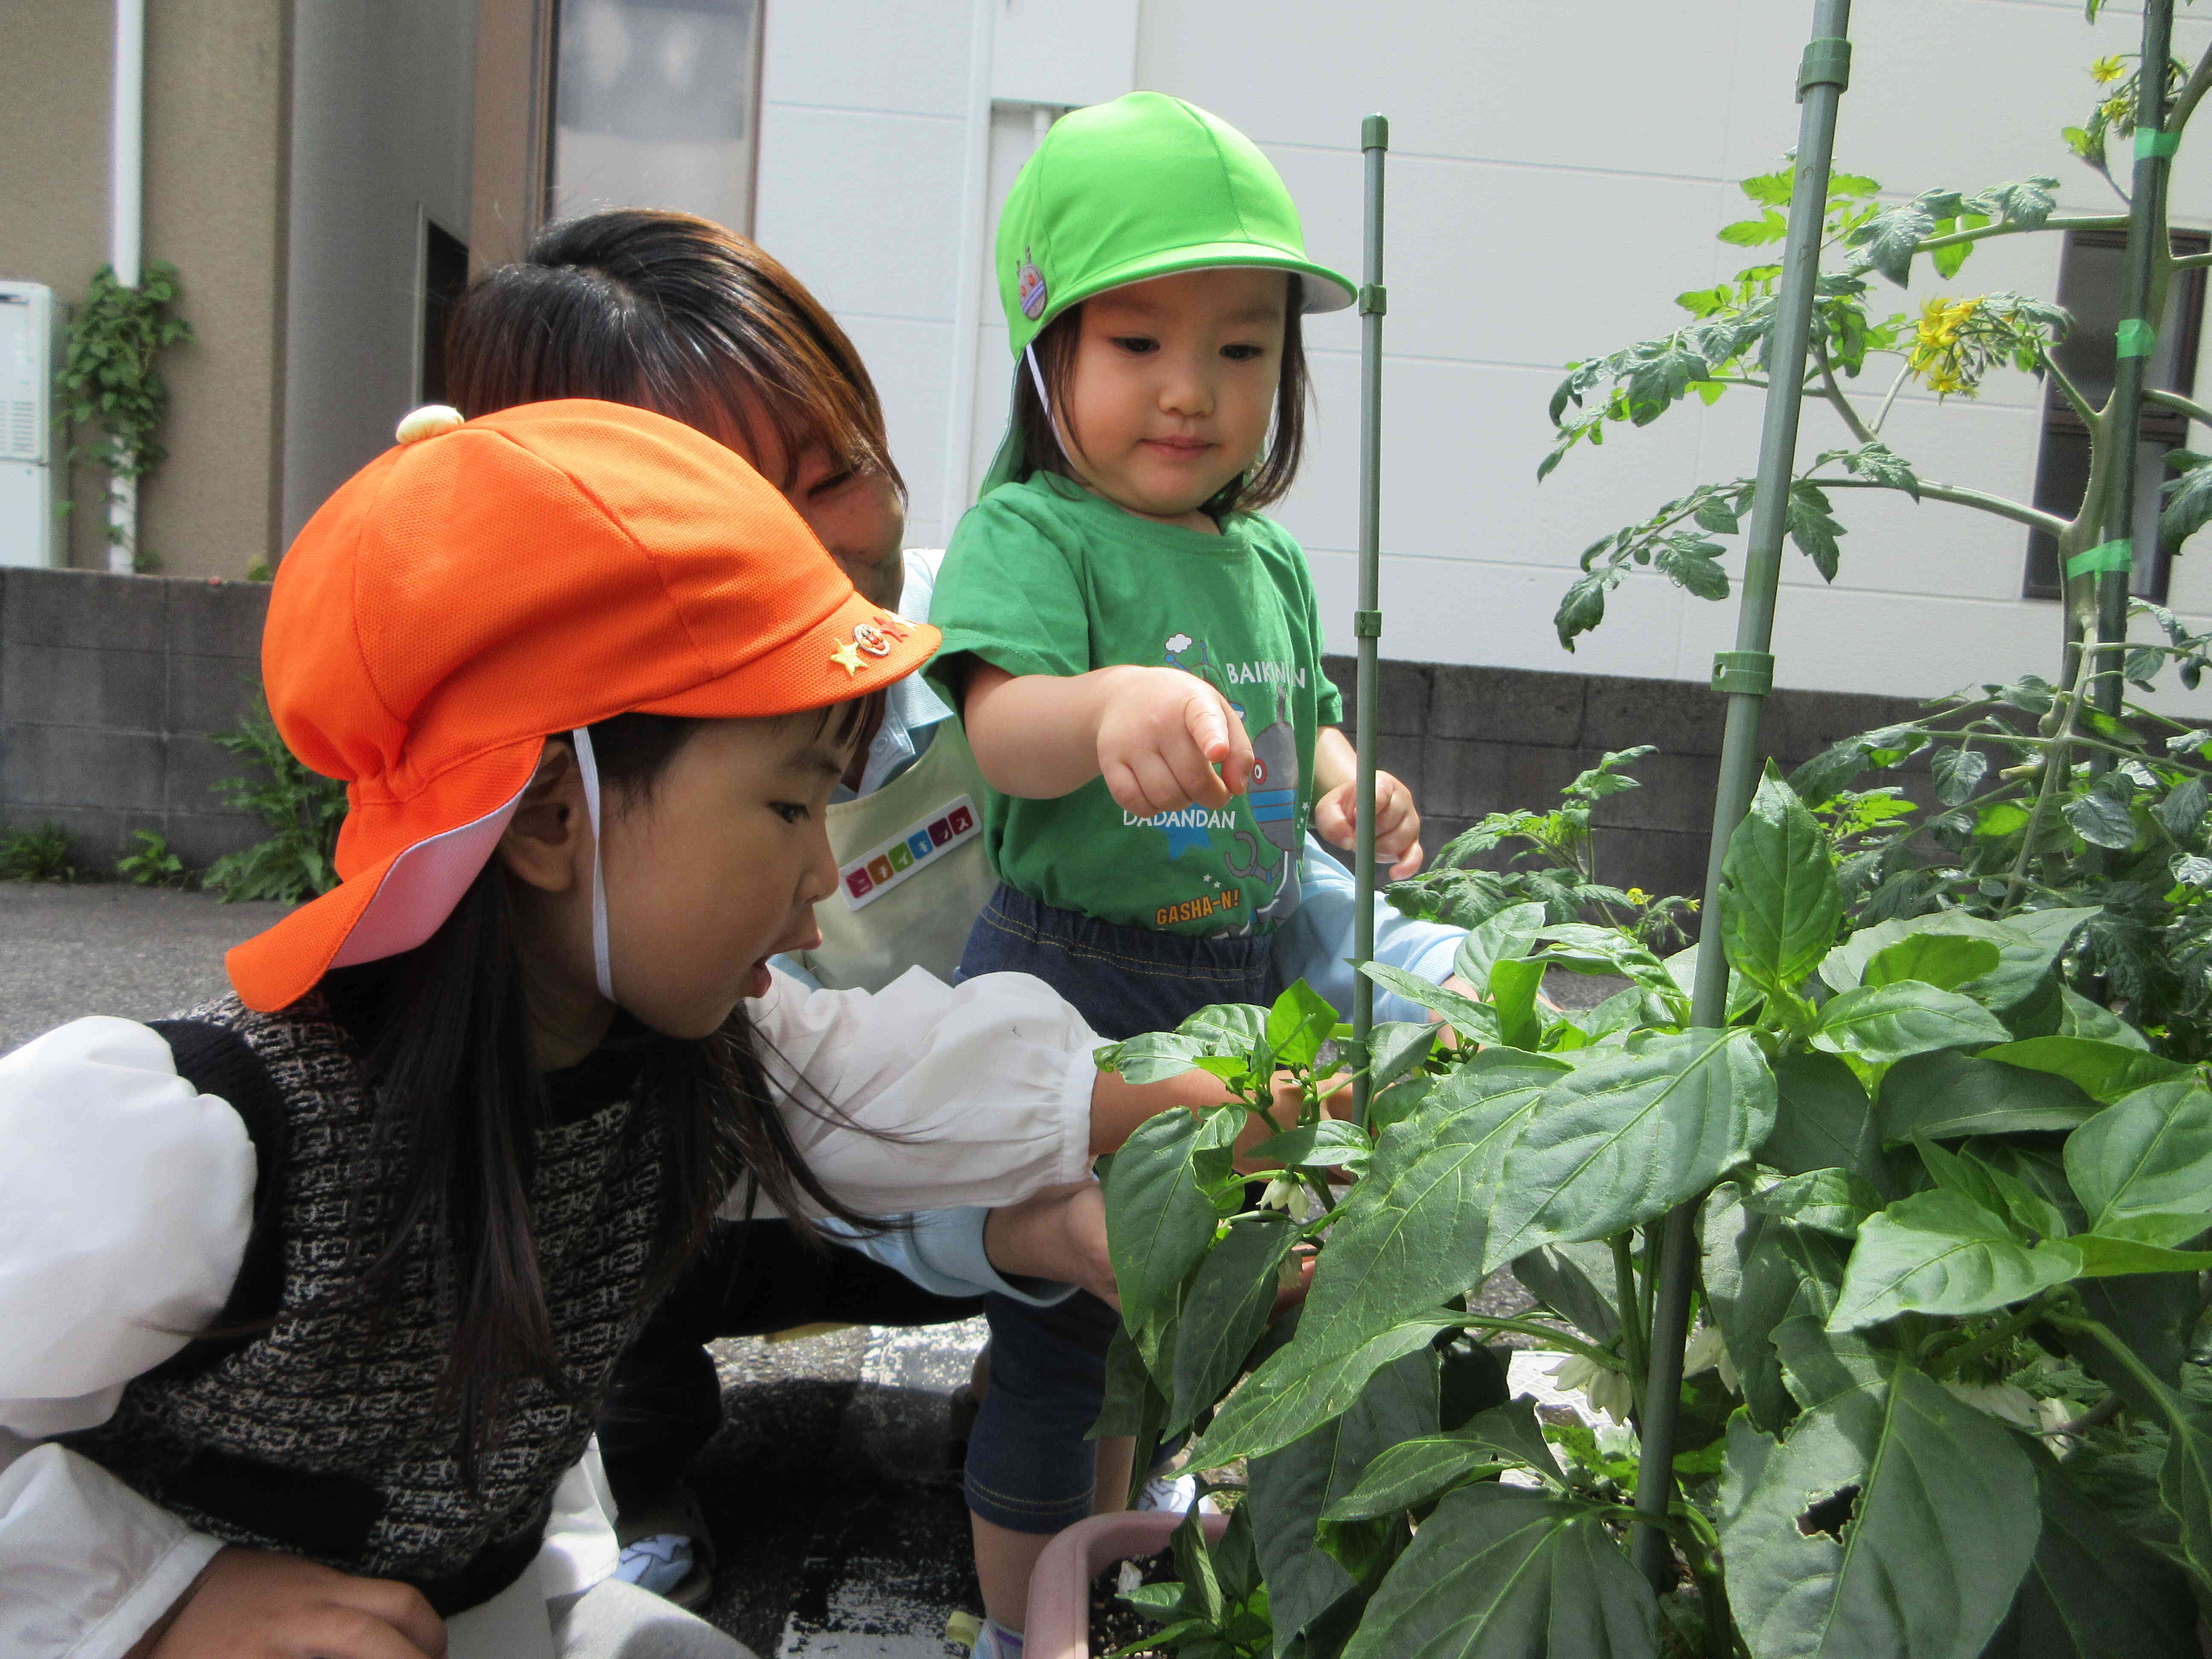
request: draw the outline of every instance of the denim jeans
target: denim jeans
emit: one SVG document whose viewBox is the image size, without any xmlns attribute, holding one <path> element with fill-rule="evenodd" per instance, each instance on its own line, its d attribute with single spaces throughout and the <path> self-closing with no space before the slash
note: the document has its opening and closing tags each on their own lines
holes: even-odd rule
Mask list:
<svg viewBox="0 0 2212 1659">
<path fill-rule="evenodd" d="M 1103 1404 L 1105 1357 L 1120 1316 L 1100 1299 L 1080 1291 L 1054 1307 L 1038 1310 L 995 1295 L 984 1298 L 992 1334 L 990 1385 L 971 1434 L 966 1471 L 966 1499 L 974 1514 L 1012 1531 L 1054 1533 L 1091 1513 L 1095 1485 L 1094 1446 L 1085 1437 Z M 1099 1036 L 1114 1041 L 1175 1026 L 1201 1007 L 1216 1003 L 1270 1003 L 1279 988 L 1267 937 L 1195 939 L 1115 925 L 1044 904 L 1001 884 L 972 930 L 956 978 L 1017 970 L 1042 978 L 1077 1008 Z"/>
</svg>

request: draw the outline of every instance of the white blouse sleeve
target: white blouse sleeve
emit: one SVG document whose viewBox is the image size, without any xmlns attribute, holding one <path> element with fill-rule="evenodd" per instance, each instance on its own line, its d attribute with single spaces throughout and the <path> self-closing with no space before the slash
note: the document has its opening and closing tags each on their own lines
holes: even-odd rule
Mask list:
<svg viewBox="0 0 2212 1659">
<path fill-rule="evenodd" d="M 33 1441 L 106 1421 L 127 1381 L 168 1358 L 221 1312 L 237 1273 L 250 1231 L 257 1165 L 246 1126 L 228 1104 L 178 1078 L 167 1043 L 144 1025 L 100 1017 L 65 1025 L 1 1058 L 0 1064 L 0 1652 L 97 1659 L 125 1653 L 191 1582 L 218 1546 L 71 1451 Z"/>
<path fill-rule="evenodd" d="M 1018 973 L 983 975 L 955 988 L 915 968 L 880 992 L 810 990 L 779 972 L 767 994 L 748 1005 L 760 1054 L 794 1139 L 823 1184 L 861 1213 L 889 1216 L 914 1210 L 1011 1204 L 1046 1188 L 1084 1178 L 1090 1163 L 1091 1107 L 1099 1040 L 1073 1009 L 1041 981 Z M 744 1214 L 748 1194 L 741 1186 L 725 1213 Z M 763 1200 L 751 1212 L 769 1213 Z"/>
</svg>

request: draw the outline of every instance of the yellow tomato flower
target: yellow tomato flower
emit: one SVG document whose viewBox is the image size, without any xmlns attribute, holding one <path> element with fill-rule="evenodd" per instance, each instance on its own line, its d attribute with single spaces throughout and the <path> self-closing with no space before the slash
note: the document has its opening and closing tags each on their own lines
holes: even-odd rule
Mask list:
<svg viewBox="0 0 2212 1659">
<path fill-rule="evenodd" d="M 2106 56 L 2094 60 L 2088 71 L 2099 84 L 2108 84 L 2122 77 L 2126 72 L 2122 59 L 2116 56 Z"/>
</svg>

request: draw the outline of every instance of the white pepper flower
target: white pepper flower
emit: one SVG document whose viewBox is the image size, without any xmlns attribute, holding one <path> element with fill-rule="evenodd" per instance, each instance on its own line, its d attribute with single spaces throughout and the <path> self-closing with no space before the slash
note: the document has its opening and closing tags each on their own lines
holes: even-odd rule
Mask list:
<svg viewBox="0 0 2212 1659">
<path fill-rule="evenodd" d="M 1260 1208 L 1289 1211 L 1294 1195 L 1302 1189 L 1300 1184 L 1291 1176 L 1286 1174 L 1275 1176 L 1269 1182 L 1260 1201 Z"/>
<path fill-rule="evenodd" d="M 1721 1333 L 1713 1326 L 1702 1326 L 1692 1334 L 1685 1351 L 1684 1376 L 1694 1376 L 1709 1368 L 1717 1370 L 1722 1384 L 1731 1393 L 1741 1393 L 1740 1378 Z"/>
</svg>

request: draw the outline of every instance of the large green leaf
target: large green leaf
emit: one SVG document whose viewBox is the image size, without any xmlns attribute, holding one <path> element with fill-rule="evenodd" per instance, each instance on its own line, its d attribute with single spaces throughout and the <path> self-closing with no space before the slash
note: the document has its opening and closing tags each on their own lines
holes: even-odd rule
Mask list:
<svg viewBox="0 0 2212 1659">
<path fill-rule="evenodd" d="M 2212 1095 L 2195 1078 L 2153 1084 L 2127 1095 L 2075 1131 L 2063 1148 L 2068 1180 L 2087 1214 L 2090 1231 L 2130 1236 L 2148 1243 L 2177 1244 L 2203 1231 L 2212 1212 Z"/>
<path fill-rule="evenodd" d="M 1838 1167 L 1792 1176 L 1754 1193 L 1746 1202 L 1752 1210 L 1841 1238 L 1855 1238 L 1863 1220 L 1883 1204 L 1881 1195 L 1865 1179 Z"/>
<path fill-rule="evenodd" d="M 1601 1242 L 1547 1246 L 1514 1259 L 1513 1274 L 1524 1289 L 1597 1343 L 1610 1343 L 1620 1332 L 1620 1320 L 1613 1300 L 1617 1292 L 1615 1265 L 1610 1246 Z"/>
<path fill-rule="evenodd" d="M 2203 1593 L 2212 1589 L 2212 1420 L 2181 1405 L 2170 1390 L 2160 1390 L 2168 1413 L 2169 1443 L 2159 1473 L 2160 1502 L 2178 1522 L 2180 1549 Z"/>
<path fill-rule="evenodd" d="M 2173 1566 L 2121 1529 L 2039 1444 L 2026 1443 L 2035 1471 L 2042 1524 L 2031 1566 L 2019 1588 L 2013 1607 L 1980 1659 L 2200 1659 L 2194 1632 L 2195 1612 L 2185 1580 Z"/>
<path fill-rule="evenodd" d="M 1694 1030 L 1632 1039 L 1626 1050 L 1590 1061 L 1553 1083 L 1505 1154 L 1484 1257 L 1484 1273 L 1540 1245 L 1601 1237 L 1656 1218 L 1706 1188 L 1765 1139 L 1775 1117 L 1774 1077 L 1749 1031 Z"/>
<path fill-rule="evenodd" d="M 1264 1032 L 1275 1064 L 1285 1066 L 1310 1066 L 1322 1043 L 1328 1040 L 1339 1021 L 1336 1010 L 1301 978 L 1285 989 L 1268 1012 Z"/>
<path fill-rule="evenodd" d="M 2212 1268 L 2212 1251 L 2176 1249 L 2125 1238 L 2107 1237 L 2093 1232 L 2069 1235 L 2064 1242 L 2081 1255 L 2084 1277 L 2114 1277 L 2168 1273 L 2197 1273 Z M 2204 1217 L 2188 1218 L 2201 1231 Z"/>
<path fill-rule="evenodd" d="M 1875 1115 L 1863 1085 L 1844 1062 L 1832 1054 L 1801 1052 L 1784 1056 L 1772 1064 L 1778 1094 L 1775 1127 L 1758 1152 L 1761 1162 L 1789 1176 L 1830 1167 L 1844 1167 L 1881 1188 L 1887 1178 L 1880 1154 Z"/>
<path fill-rule="evenodd" d="M 1263 1043 L 1267 1011 L 1247 1005 L 1210 1005 L 1188 1016 L 1174 1032 L 1149 1032 L 1096 1051 L 1100 1069 L 1119 1073 L 1133 1083 L 1146 1084 L 1183 1074 L 1194 1067 L 1199 1059 L 1246 1060 Z"/>
<path fill-rule="evenodd" d="M 1524 1395 L 1479 1414 L 1455 1431 L 1402 1441 L 1382 1450 L 1370 1463 L 1353 1492 L 1334 1501 L 1323 1518 L 1334 1521 L 1356 1521 L 1380 1516 L 1430 1501 L 1479 1469 L 1516 1464 L 1532 1468 L 1558 1484 L 1559 1465 L 1546 1440 L 1531 1397 Z"/>
<path fill-rule="evenodd" d="M 1771 1337 L 1812 1282 L 1823 1308 L 1832 1305 L 1844 1278 L 1844 1253 L 1837 1241 L 1746 1208 L 1741 1187 L 1731 1182 L 1717 1188 L 1703 1215 L 1703 1279 L 1711 1311 L 1737 1370 L 1746 1406 L 1758 1425 L 1777 1431 L 1796 1413 Z"/>
<path fill-rule="evenodd" d="M 2080 1274 L 2080 1255 L 2062 1243 L 2021 1244 L 2003 1218 L 1954 1190 L 1933 1189 L 1901 1199 L 1863 1224 L 1847 1269 L 1842 1297 L 1828 1324 L 1837 1331 L 1871 1326 L 1906 1310 L 1961 1316 L 2002 1307 Z"/>
<path fill-rule="evenodd" d="M 1957 911 L 1884 921 L 1854 933 L 1832 951 L 1820 964 L 1820 976 L 1833 989 L 1844 992 L 1859 985 L 1867 963 L 1875 956 L 1904 939 L 1918 936 L 1962 937 L 1985 940 L 1997 946 L 2000 962 L 1996 969 L 1956 988 L 1994 1010 L 2003 1011 L 2030 998 L 2048 975 L 2053 959 L 2072 933 L 2099 911 L 2094 908 L 2020 913 L 2002 924 Z"/>
<path fill-rule="evenodd" d="M 1237 1377 L 1243 1363 L 1264 1330 L 1275 1298 L 1279 1267 L 1297 1241 L 1298 1228 L 1279 1212 L 1240 1218 L 1206 1256 L 1190 1285 L 1177 1323 L 1172 1370 L 1172 1407 L 1164 1431 L 1172 1436 L 1188 1426 L 1200 1412 L 1209 1410 Z"/>
<path fill-rule="evenodd" d="M 1244 1113 L 1237 1107 L 1224 1107 L 1202 1120 L 1181 1109 L 1166 1111 L 1139 1126 L 1115 1156 L 1103 1183 L 1110 1254 L 1125 1320 L 1148 1361 L 1163 1375 L 1170 1369 L 1158 1345 L 1164 1329 L 1180 1305 L 1182 1281 L 1206 1252 L 1221 1217 L 1206 1188 L 1231 1170 L 1231 1147 L 1242 1127 Z"/>
<path fill-rule="evenodd" d="M 1843 913 L 1827 838 L 1804 805 L 1782 782 L 1763 778 L 1746 817 L 1731 836 L 1723 866 L 1726 884 L 1721 898 L 1723 945 L 1733 969 L 1765 989 L 1795 991 L 1832 947 Z"/>
<path fill-rule="evenodd" d="M 1492 1001 L 1498 1014 L 1500 1041 L 1507 1046 L 1530 1051 L 1537 1048 L 1542 1025 L 1536 1011 L 1536 1000 L 1547 969 L 1544 961 L 1522 958 L 1504 958 L 1493 963 L 1490 983 Z"/>
<path fill-rule="evenodd" d="M 1980 1058 L 2067 1078 L 2099 1101 L 2112 1102 L 2137 1089 L 2188 1073 L 2187 1065 L 2146 1053 L 2128 1045 L 2072 1036 L 2048 1036 L 2008 1042 L 1984 1050 Z"/>
<path fill-rule="evenodd" d="M 2000 964 L 2000 953 L 1995 943 L 1984 939 L 1923 933 L 1912 934 L 1879 951 L 1867 962 L 1861 978 L 1862 986 L 1873 987 L 1904 981 L 1919 981 L 1948 991 L 1995 971 Z"/>
<path fill-rule="evenodd" d="M 1976 1134 L 2071 1131 L 2098 1113 L 2099 1104 L 2072 1083 L 2057 1075 L 2022 1070 L 1948 1048 L 1909 1057 L 1892 1066 L 1882 1077 L 1879 1109 L 1881 1140 L 1891 1145 L 1908 1140 L 1917 1133 L 1933 1139 L 1957 1139 Z"/>
<path fill-rule="evenodd" d="M 1389 1447 L 1437 1433 L 1438 1369 L 1435 1350 L 1423 1348 L 1378 1370 L 1351 1407 L 1334 1421 L 1276 1451 L 1249 1460 L 1247 1497 L 1261 1567 L 1269 1591 L 1276 1653 L 1282 1654 L 1302 1630 L 1355 1586 L 1353 1577 L 1320 1544 L 1316 1526 L 1320 1516 L 1354 1490 L 1370 1462 Z"/>
<path fill-rule="evenodd" d="M 1441 1014 L 1466 1039 L 1483 1045 L 1503 1042 L 1497 1011 L 1490 1005 L 1443 988 L 1410 972 L 1371 961 L 1358 964 L 1359 971 L 1385 989 Z"/>
<path fill-rule="evenodd" d="M 2005 1043 L 2010 1034 L 1991 1012 L 1967 996 L 1911 980 L 1873 987 L 1863 987 L 1839 994 L 1826 1005 L 1809 1041 L 1820 1049 L 1848 1054 L 1870 1064 L 1885 1064 L 1942 1048 Z"/>
<path fill-rule="evenodd" d="M 1721 1522 L 1732 1608 L 1755 1659 L 1974 1659 L 2002 1620 L 2033 1556 L 2039 1530 L 2034 1474 L 2026 1454 L 2006 1429 L 1902 1364 L 1886 1376 L 1875 1370 L 1809 1412 L 1779 1445 L 1740 1419 L 1729 1427 Z"/>
<path fill-rule="evenodd" d="M 1312 1431 L 1349 1405 L 1372 1371 L 1458 1316 L 1437 1311 L 1477 1281 L 1503 1149 L 1553 1080 L 1567 1073 L 1560 1062 L 1499 1050 L 1486 1054 L 1443 1080 L 1419 1109 L 1383 1133 L 1370 1171 L 1340 1209 L 1304 1310 L 1297 1340 L 1262 1363 L 1224 1407 L 1206 1433 L 1207 1455 L 1213 1463 L 1273 1449 Z"/>
<path fill-rule="evenodd" d="M 1658 1651 L 1658 1611 L 1650 1587 L 1629 1564 L 1605 1528 L 1605 1510 L 1580 1502 L 1493 1484 L 1464 1487 L 1444 1498 L 1376 1593 L 1343 1659 L 1648 1659 Z"/>
<path fill-rule="evenodd" d="M 1498 960 L 1523 957 L 1546 922 L 1546 906 L 1534 902 L 1509 906 L 1469 930 L 1455 954 L 1453 973 L 1486 994 L 1492 965 Z"/>
</svg>

